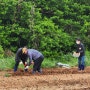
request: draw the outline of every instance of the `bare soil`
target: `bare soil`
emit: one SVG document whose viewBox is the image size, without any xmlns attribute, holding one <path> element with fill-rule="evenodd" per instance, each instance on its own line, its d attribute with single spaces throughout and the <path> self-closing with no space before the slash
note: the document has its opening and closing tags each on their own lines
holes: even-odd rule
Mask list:
<svg viewBox="0 0 90 90">
<path fill-rule="evenodd" d="M 90 90 L 90 67 L 87 67 L 85 70 L 85 71 L 80 72 L 76 69 L 78 68 L 72 68 L 68 69 L 62 68 L 52 68 L 48 69 L 48 68 L 43 69 L 43 73 L 41 74 L 38 73 L 34 74 L 31 73 L 31 69 L 30 68 L 28 72 L 25 72 L 21 69 L 20 69 L 15 73 L 14 74 L 13 70 L 0 71 L 0 90 Z"/>
</svg>

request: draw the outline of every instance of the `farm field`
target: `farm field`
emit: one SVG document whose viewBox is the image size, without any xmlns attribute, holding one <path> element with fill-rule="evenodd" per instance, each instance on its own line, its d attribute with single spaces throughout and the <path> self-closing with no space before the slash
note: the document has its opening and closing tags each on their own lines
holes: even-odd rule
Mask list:
<svg viewBox="0 0 90 90">
<path fill-rule="evenodd" d="M 45 68 L 44 67 L 43 72 L 44 73 L 40 74 L 37 73 L 33 75 L 31 74 L 31 70 L 30 68 L 28 72 L 25 72 L 21 69 L 20 69 L 15 73 L 14 74 L 13 70 L 0 71 L 0 90 L 90 90 L 90 67 L 87 67 L 84 72 L 78 72 L 77 68 L 72 68 L 68 69 L 62 68 Z"/>
</svg>

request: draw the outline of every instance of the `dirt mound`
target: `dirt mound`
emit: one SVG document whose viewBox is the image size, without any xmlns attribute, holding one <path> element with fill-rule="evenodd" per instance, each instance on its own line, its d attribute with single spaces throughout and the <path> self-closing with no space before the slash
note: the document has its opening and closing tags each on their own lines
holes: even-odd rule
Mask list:
<svg viewBox="0 0 90 90">
<path fill-rule="evenodd" d="M 90 67 L 88 67 L 84 70 L 86 71 L 80 71 L 82 72 L 78 71 L 78 69 L 77 68 L 73 68 L 69 69 L 65 68 L 49 68 L 43 69 L 43 71 L 42 75 L 51 75 L 64 74 L 79 74 L 86 73 L 90 73 L 90 69 L 89 71 Z M 15 73 L 11 73 L 12 76 L 29 76 L 33 74 L 31 72 L 33 71 L 30 69 L 26 72 L 23 71 L 25 70 L 20 69 Z M 41 75 L 38 73 L 34 74 L 37 75 Z"/>
</svg>

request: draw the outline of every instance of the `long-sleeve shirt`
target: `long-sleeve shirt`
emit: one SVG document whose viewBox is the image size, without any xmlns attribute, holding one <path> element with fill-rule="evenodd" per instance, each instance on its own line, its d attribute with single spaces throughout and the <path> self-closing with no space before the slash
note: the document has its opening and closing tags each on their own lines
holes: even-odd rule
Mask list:
<svg viewBox="0 0 90 90">
<path fill-rule="evenodd" d="M 80 53 L 80 57 L 84 56 L 85 54 L 85 49 L 83 44 L 81 43 L 77 45 L 77 51 L 75 52 Z"/>
<path fill-rule="evenodd" d="M 32 63 L 32 60 L 36 60 L 41 56 L 43 56 L 42 53 L 34 49 L 28 49 L 28 52 L 29 62 L 30 60 L 29 65 L 31 61 Z"/>
<path fill-rule="evenodd" d="M 15 59 L 17 61 L 23 60 L 21 61 L 26 60 L 28 59 L 28 55 L 27 54 L 23 54 L 22 52 L 22 48 L 19 48 L 16 54 Z"/>
</svg>

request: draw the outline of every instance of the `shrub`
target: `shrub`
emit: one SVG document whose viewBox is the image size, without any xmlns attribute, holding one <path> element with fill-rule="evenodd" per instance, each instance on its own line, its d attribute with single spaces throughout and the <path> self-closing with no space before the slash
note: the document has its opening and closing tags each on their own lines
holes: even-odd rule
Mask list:
<svg viewBox="0 0 90 90">
<path fill-rule="evenodd" d="M 14 56 L 14 54 L 11 50 L 7 49 L 5 49 L 4 53 L 4 57 L 10 57 Z"/>
</svg>

